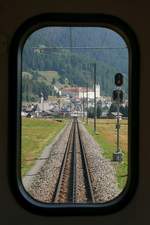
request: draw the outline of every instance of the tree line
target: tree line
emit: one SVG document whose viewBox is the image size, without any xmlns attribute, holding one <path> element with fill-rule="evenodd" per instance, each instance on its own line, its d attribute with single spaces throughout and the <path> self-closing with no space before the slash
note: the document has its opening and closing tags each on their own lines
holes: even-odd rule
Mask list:
<svg viewBox="0 0 150 225">
<path fill-rule="evenodd" d="M 117 105 L 113 103 L 112 103 L 110 107 L 111 108 L 107 108 L 107 111 L 106 116 L 108 117 L 112 117 L 112 113 L 117 112 Z M 106 109 L 105 107 L 103 108 L 101 104 L 98 104 L 96 108 L 96 116 L 97 118 L 101 118 L 102 116 L 103 111 L 105 111 L 106 113 Z M 123 117 L 128 117 L 128 107 L 126 104 L 125 106 L 121 105 L 120 108 L 119 112 L 121 113 Z M 95 114 L 94 107 L 89 107 L 87 112 L 88 114 L 88 118 L 94 118 L 94 112 Z"/>
<path fill-rule="evenodd" d="M 22 100 L 28 102 L 36 102 L 40 100 L 41 95 L 45 96 L 44 97 L 44 100 L 47 100 L 48 98 L 48 96 L 57 96 L 58 94 L 54 88 L 55 82 L 56 82 L 54 77 L 50 83 L 50 81 L 46 81 L 38 72 L 32 71 L 30 73 L 28 72 L 23 72 L 22 75 Z"/>
</svg>

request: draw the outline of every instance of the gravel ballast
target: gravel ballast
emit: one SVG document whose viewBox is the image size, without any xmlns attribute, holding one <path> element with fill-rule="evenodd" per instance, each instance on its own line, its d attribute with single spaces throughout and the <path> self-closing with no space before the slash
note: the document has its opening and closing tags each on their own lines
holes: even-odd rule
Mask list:
<svg viewBox="0 0 150 225">
<path fill-rule="evenodd" d="M 95 201 L 101 203 L 109 201 L 117 197 L 120 192 L 117 183 L 117 181 L 114 168 L 113 167 L 110 160 L 105 159 L 102 155 L 102 151 L 91 135 L 87 132 L 86 128 L 80 123 L 80 126 L 79 124 L 83 144 L 85 148 L 86 152 L 87 162 L 88 160 L 89 171 L 91 176 L 93 189 L 94 189 Z"/>
<path fill-rule="evenodd" d="M 43 160 L 38 160 L 34 167 L 32 169 L 23 179 L 23 185 L 28 193 L 35 199 L 39 201 L 48 203 L 52 202 L 53 196 L 55 189 L 61 166 L 67 143 L 72 123 L 69 123 L 60 133 L 56 138 L 53 144 L 50 145 L 45 148 L 40 158 Z M 102 151 L 91 135 L 87 131 L 85 127 L 79 121 L 79 126 L 81 134 L 83 144 L 86 151 L 86 155 L 90 174 L 92 182 L 93 190 L 96 203 L 101 203 L 109 201 L 115 198 L 120 192 L 118 187 L 116 178 L 115 171 L 110 161 L 105 159 L 102 155 Z"/>
<path fill-rule="evenodd" d="M 40 158 L 44 159 L 46 160 L 37 160 L 36 164 L 34 166 L 29 172 L 23 179 L 23 185 L 26 191 L 35 199 L 42 202 L 50 202 L 52 199 L 53 193 L 55 189 L 55 187 L 59 174 L 60 169 L 64 154 L 68 139 L 71 127 L 71 123 L 69 123 L 58 135 L 55 139 L 54 142 L 45 148 Z"/>
</svg>

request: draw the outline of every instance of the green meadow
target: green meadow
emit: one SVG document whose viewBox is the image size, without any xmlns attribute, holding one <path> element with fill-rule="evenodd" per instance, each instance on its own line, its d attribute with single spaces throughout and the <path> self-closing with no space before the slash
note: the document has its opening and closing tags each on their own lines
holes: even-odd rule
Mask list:
<svg viewBox="0 0 150 225">
<path fill-rule="evenodd" d="M 26 118 L 22 118 L 22 126 L 21 145 L 21 164 L 22 170 L 21 172 L 23 177 L 28 171 L 29 171 L 34 164 L 36 159 L 36 158 L 40 156 L 44 148 L 45 147 L 52 142 L 55 137 L 66 124 L 67 120 L 44 119 Z"/>
<path fill-rule="evenodd" d="M 94 133 L 93 128 L 93 121 L 94 120 L 90 119 L 88 124 L 84 124 L 90 134 L 94 137 L 95 141 L 98 143 L 102 150 L 102 155 L 106 158 L 112 161 L 112 163 L 116 171 L 117 181 L 118 179 L 118 185 L 121 190 L 125 187 L 127 179 L 128 173 L 128 121 L 126 120 L 121 120 L 120 123 L 121 124 L 120 131 L 120 148 L 123 153 L 123 161 L 121 162 L 113 162 L 112 160 L 113 156 L 114 151 L 115 153 L 116 147 L 116 120 L 114 119 L 97 119 L 97 126 L 96 133 Z"/>
</svg>

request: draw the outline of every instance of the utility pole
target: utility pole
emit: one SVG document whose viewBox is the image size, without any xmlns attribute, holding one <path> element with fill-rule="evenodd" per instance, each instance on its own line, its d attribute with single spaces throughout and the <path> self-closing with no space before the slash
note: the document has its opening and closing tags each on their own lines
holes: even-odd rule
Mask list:
<svg viewBox="0 0 150 225">
<path fill-rule="evenodd" d="M 88 80 L 87 83 L 87 90 L 86 88 L 87 96 L 87 125 L 88 123 Z"/>
<path fill-rule="evenodd" d="M 60 115 L 61 106 L 60 97 L 58 97 L 58 101 L 59 113 Z"/>
<path fill-rule="evenodd" d="M 70 54 L 71 52 L 70 57 L 70 67 L 71 65 L 70 69 L 72 66 L 72 52 L 73 42 L 72 33 L 72 29 L 71 25 L 69 29 L 70 33 Z"/>
<path fill-rule="evenodd" d="M 70 100 L 70 117 L 71 115 L 71 111 L 72 107 L 71 104 L 71 97 Z"/>
<path fill-rule="evenodd" d="M 85 109 L 84 102 L 84 86 L 83 89 L 83 122 L 84 120 L 84 107 Z"/>
<path fill-rule="evenodd" d="M 96 133 L 96 116 L 97 112 L 96 101 L 96 63 L 94 63 L 93 66 L 94 80 L 94 133 Z"/>
<path fill-rule="evenodd" d="M 83 101 L 82 101 L 82 108 L 83 108 L 83 121 L 84 121 L 85 115 L 84 113 L 85 112 L 85 92 L 86 92 L 86 90 L 85 91 L 83 86 Z M 86 64 L 82 64 L 81 66 L 82 66 L 82 72 L 83 72 L 83 74 L 86 74 L 87 68 L 86 67 L 87 67 Z M 86 88 L 85 88 L 86 89 Z"/>
</svg>

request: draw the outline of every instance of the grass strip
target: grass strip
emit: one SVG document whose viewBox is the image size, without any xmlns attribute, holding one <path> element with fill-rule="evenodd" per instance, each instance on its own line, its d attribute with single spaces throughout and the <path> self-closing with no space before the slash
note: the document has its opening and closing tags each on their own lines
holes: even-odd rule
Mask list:
<svg viewBox="0 0 150 225">
<path fill-rule="evenodd" d="M 66 124 L 66 120 L 63 120 L 45 119 L 25 118 L 22 118 L 22 126 L 21 145 L 21 168 L 22 166 L 21 172 L 23 177 L 31 168 L 34 164 L 35 163 L 35 159 L 39 157 L 41 154 L 44 148 L 45 147 L 53 141 L 53 140 L 60 131 Z"/>
<path fill-rule="evenodd" d="M 84 125 L 88 131 L 99 145 L 102 150 L 102 155 L 107 159 L 112 160 L 113 156 L 114 151 L 115 153 L 116 147 L 116 120 L 114 119 L 97 119 L 97 129 L 96 133 L 94 133 L 93 128 L 93 121 L 89 119 L 89 123 Z M 123 161 L 119 163 L 120 162 L 112 162 L 113 165 L 115 169 L 118 183 L 118 187 L 122 190 L 124 189 L 126 184 L 128 173 L 128 121 L 126 120 L 121 120 L 120 123 L 121 124 L 120 131 L 120 148 L 123 153 Z"/>
</svg>

